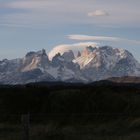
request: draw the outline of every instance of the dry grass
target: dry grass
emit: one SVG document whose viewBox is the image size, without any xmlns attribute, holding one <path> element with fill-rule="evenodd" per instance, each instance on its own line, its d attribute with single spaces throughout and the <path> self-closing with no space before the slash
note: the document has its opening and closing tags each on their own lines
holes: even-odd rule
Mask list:
<svg viewBox="0 0 140 140">
<path fill-rule="evenodd" d="M 124 120 L 116 120 L 108 122 L 100 122 L 102 123 L 97 122 L 91 123 L 92 122 L 85 123 L 87 122 L 82 123 L 76 122 L 72 124 L 71 125 L 68 121 L 67 123 L 57 122 L 51 121 L 45 124 L 31 124 L 30 129 L 30 140 L 139 140 L 140 138 L 140 118 L 128 118 Z M 0 140 L 22 140 L 23 136 L 23 130 L 20 124 L 15 124 L 17 125 L 11 124 L 1 123 L 0 126 Z"/>
</svg>

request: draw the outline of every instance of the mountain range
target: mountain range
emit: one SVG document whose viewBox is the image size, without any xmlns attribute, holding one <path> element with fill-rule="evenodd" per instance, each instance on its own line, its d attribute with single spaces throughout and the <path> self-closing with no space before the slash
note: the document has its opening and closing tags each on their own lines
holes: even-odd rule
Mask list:
<svg viewBox="0 0 140 140">
<path fill-rule="evenodd" d="M 28 52 L 25 56 L 24 58 L 20 58 L 11 60 L 5 59 L 1 61 L 0 62 L 0 84 L 24 84 L 32 82 L 47 81 L 61 81 L 73 83 L 78 82 L 82 82 L 86 83 L 96 81 L 102 80 L 113 77 L 120 77 L 127 76 L 140 77 L 140 65 L 139 63 L 130 52 L 124 49 L 117 48 L 113 48 L 109 46 L 96 47 L 88 46 L 83 50 L 78 52 L 77 56 L 75 56 L 72 50 L 67 51 L 62 54 L 58 53 L 50 60 L 47 55 L 45 50 L 43 48 L 41 51 L 35 52 Z"/>
</svg>

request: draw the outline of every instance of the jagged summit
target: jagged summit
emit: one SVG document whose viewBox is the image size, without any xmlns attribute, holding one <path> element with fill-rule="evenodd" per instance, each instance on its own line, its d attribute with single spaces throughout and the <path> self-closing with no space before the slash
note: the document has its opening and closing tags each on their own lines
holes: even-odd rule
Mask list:
<svg viewBox="0 0 140 140">
<path fill-rule="evenodd" d="M 72 50 L 70 50 L 68 51 L 63 53 L 63 55 L 62 55 L 64 59 L 68 62 L 70 62 L 75 58 L 74 54 Z"/>
<path fill-rule="evenodd" d="M 113 48 L 109 46 L 97 47 L 87 46 L 83 51 L 79 51 L 76 57 L 74 54 L 72 50 L 67 51 L 62 54 L 59 53 L 55 55 L 52 59 L 53 60 L 49 60 L 45 50 L 43 49 L 39 51 L 35 52 L 28 52 L 25 56 L 24 58 L 17 59 L 11 60 L 7 60 L 7 59 L 0 61 L 0 83 L 7 84 L 22 84 L 31 82 L 44 81 L 55 81 L 78 82 L 92 82 L 94 81 L 106 79 L 111 77 L 134 76 L 140 76 L 140 65 L 130 52 L 124 49 L 117 48 Z"/>
<path fill-rule="evenodd" d="M 46 50 L 44 49 L 41 50 L 36 52 L 32 51 L 27 53 L 25 56 L 26 57 L 31 57 L 36 55 L 37 56 L 43 56 L 47 55 L 46 52 Z"/>
<path fill-rule="evenodd" d="M 74 63 L 78 63 L 79 64 L 81 68 L 85 68 L 85 67 L 90 65 L 91 66 L 92 65 L 93 67 L 97 67 L 102 64 L 104 64 L 108 67 L 110 67 L 112 65 L 116 63 L 122 59 L 130 57 L 134 59 L 133 55 L 131 53 L 124 49 L 114 48 L 113 48 L 109 46 L 97 47 L 93 47 L 89 46 L 91 47 L 87 47 L 81 52 L 81 56 L 76 58 L 74 61 Z M 91 62 L 91 65 L 90 64 Z"/>
<path fill-rule="evenodd" d="M 87 57 L 85 56 L 87 56 L 94 51 L 95 48 L 96 50 L 96 47 L 89 46 L 87 47 L 81 52 L 81 56 Z"/>
<path fill-rule="evenodd" d="M 57 66 L 55 67 L 62 65 L 60 64 L 64 63 L 65 60 L 63 56 L 59 53 L 58 53 L 52 58 L 52 62 L 53 66 Z"/>
<path fill-rule="evenodd" d="M 47 55 L 45 49 L 41 49 L 43 50 L 35 52 L 30 52 L 26 54 L 22 61 L 22 65 L 21 70 L 23 72 L 33 70 L 37 68 L 41 68 L 41 69 L 46 67 L 49 63 L 49 60 Z"/>
<path fill-rule="evenodd" d="M 84 51 L 82 51 L 82 55 L 74 60 L 73 61 L 74 63 L 79 64 L 81 70 L 88 79 L 91 79 L 91 81 L 97 80 L 101 80 L 105 78 L 116 76 L 124 76 L 131 75 L 136 76 L 140 74 L 139 67 L 140 69 L 140 64 L 138 63 L 130 52 L 124 49 L 114 48 L 113 48 L 109 46 L 104 46 L 102 47 L 96 47 L 92 48 L 92 47 L 84 49 Z"/>
</svg>

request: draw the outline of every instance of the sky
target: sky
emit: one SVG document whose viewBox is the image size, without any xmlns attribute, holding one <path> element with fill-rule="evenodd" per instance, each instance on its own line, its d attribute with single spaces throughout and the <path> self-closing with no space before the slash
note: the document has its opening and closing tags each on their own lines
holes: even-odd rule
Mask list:
<svg viewBox="0 0 140 140">
<path fill-rule="evenodd" d="M 25 54 L 30 51 L 36 51 L 40 50 L 44 48 L 49 55 L 57 52 L 58 51 L 63 51 L 67 49 L 81 49 L 86 46 L 91 44 L 95 46 L 109 45 L 115 48 L 123 48 L 128 50 L 134 55 L 136 59 L 140 62 L 140 10 L 140 0 L 69 0 L 6 0 L 0 0 L 0 60 L 6 58 L 11 59 L 20 57 L 24 57 Z"/>
</svg>

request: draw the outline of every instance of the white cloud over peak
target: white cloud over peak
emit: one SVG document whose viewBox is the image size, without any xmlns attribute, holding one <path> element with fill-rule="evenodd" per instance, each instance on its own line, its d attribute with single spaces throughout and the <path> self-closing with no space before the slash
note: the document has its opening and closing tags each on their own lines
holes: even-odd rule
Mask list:
<svg viewBox="0 0 140 140">
<path fill-rule="evenodd" d="M 122 42 L 135 44 L 140 45 L 140 41 L 136 40 L 134 40 L 123 38 L 116 37 L 102 36 L 96 36 L 82 35 L 75 34 L 73 35 L 67 35 L 68 38 L 73 40 L 88 41 L 94 41 L 92 40 L 97 41 L 102 41 L 117 42 Z"/>
<path fill-rule="evenodd" d="M 102 16 L 109 16 L 109 13 L 107 11 L 103 10 L 95 10 L 97 11 L 89 12 L 88 15 L 89 17 Z"/>
<path fill-rule="evenodd" d="M 87 46 L 93 46 L 94 47 L 100 45 L 98 43 L 94 42 L 79 42 L 81 43 L 69 44 L 64 44 L 58 45 L 54 47 L 53 48 L 48 54 L 50 61 L 53 57 L 54 56 L 58 53 L 62 54 L 67 51 L 71 50 L 75 51 L 73 52 L 76 53 L 80 50 L 81 50 Z"/>
</svg>

